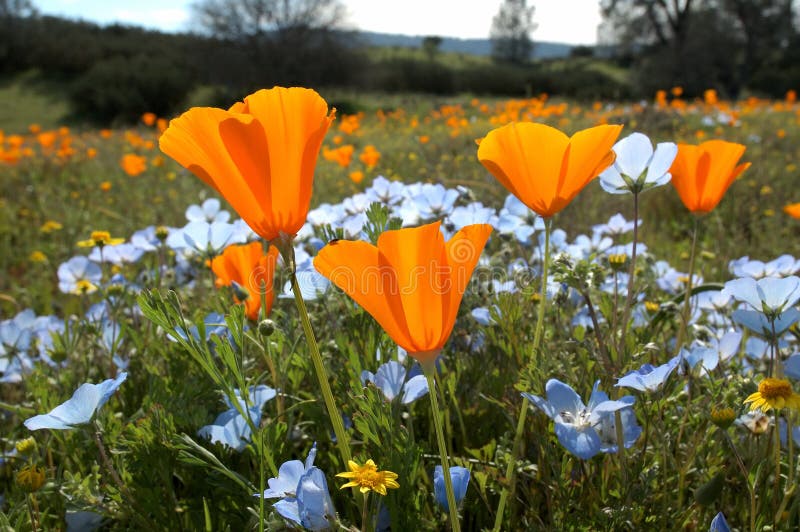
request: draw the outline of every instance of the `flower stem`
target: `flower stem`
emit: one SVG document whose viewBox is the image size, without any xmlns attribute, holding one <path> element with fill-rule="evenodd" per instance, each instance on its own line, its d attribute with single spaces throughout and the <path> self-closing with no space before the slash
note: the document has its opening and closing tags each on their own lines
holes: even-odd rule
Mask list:
<svg viewBox="0 0 800 532">
<path fill-rule="evenodd" d="M 508 480 L 508 484 L 502 491 L 493 528 L 494 532 L 498 532 L 502 524 L 505 508 L 509 495 L 515 491 L 516 475 L 516 463 L 522 441 L 528 407 L 527 400 L 523 398 L 512 447 L 512 456 L 507 466 L 505 476 Z M 545 220 L 545 245 L 537 322 L 534 339 L 533 349 L 538 363 L 539 357 L 539 347 L 542 335 L 546 298 L 546 291 L 550 250 L 551 220 Z"/>
<path fill-rule="evenodd" d="M 434 375 L 436 370 L 435 361 L 430 361 L 422 364 L 424 373 L 426 377 L 429 389 L 429 394 L 434 425 L 440 454 L 448 504 L 451 527 L 453 532 L 460 532 L 460 525 L 456 503 L 454 495 L 448 460 L 446 443 L 444 435 L 435 386 Z"/>
<path fill-rule="evenodd" d="M 617 358 L 621 368 L 623 365 L 623 350 L 625 346 L 625 341 L 627 329 L 633 302 L 634 290 L 635 265 L 637 254 L 638 226 L 638 210 L 639 204 L 638 197 L 638 193 L 634 193 L 633 230 L 633 240 L 632 245 L 631 260 L 628 273 L 629 277 L 628 281 L 626 302 L 623 313 L 619 336 L 619 344 L 617 350 Z"/>
<path fill-rule="evenodd" d="M 294 269 L 294 264 L 292 263 L 291 281 L 293 293 L 303 329 L 306 337 L 315 371 L 337 442 L 336 442 L 345 465 L 352 459 L 349 444 L 349 438 L 344 429 L 341 415 L 336 406 L 331 390 L 327 375 L 313 330 L 311 326 L 310 319 L 303 299 Z"/>
<path fill-rule="evenodd" d="M 676 349 L 680 350 L 685 336 L 688 322 L 690 318 L 690 301 L 695 263 L 696 245 L 699 221 L 699 218 L 694 217 L 693 222 L 692 244 L 691 246 L 689 268 L 687 284 L 685 295 L 681 322 L 676 344 Z"/>
<path fill-rule="evenodd" d="M 364 494 L 362 504 L 361 527 L 362 532 L 367 532 L 369 527 L 367 522 L 369 493 L 368 492 Z"/>
</svg>

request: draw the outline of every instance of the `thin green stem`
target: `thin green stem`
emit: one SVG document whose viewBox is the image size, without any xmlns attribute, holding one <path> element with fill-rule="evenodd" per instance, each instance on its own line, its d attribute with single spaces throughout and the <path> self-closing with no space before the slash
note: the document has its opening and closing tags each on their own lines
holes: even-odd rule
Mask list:
<svg viewBox="0 0 800 532">
<path fill-rule="evenodd" d="M 440 455 L 448 505 L 451 528 L 453 532 L 460 532 L 460 525 L 456 503 L 449 469 L 447 448 L 443 430 L 442 423 L 435 386 L 434 375 L 436 369 L 434 361 L 422 363 L 424 373 L 426 377 L 429 389 L 429 394 L 433 419 Z"/>
<path fill-rule="evenodd" d="M 367 491 L 363 498 L 362 504 L 361 527 L 362 532 L 367 532 L 369 528 L 368 525 L 368 504 L 369 496 L 368 498 L 369 493 Z"/>
<path fill-rule="evenodd" d="M 528 405 L 523 397 L 512 447 L 512 456 L 507 466 L 505 476 L 508 480 L 508 484 L 502 491 L 493 528 L 494 532 L 498 532 L 502 524 L 506 504 L 510 495 L 515 492 L 516 474 L 516 464 L 523 437 Z M 546 302 L 546 293 L 550 247 L 551 220 L 545 220 L 545 242 L 538 314 L 533 346 L 533 350 L 537 361 L 539 360 L 539 347 L 542 335 Z"/>
<path fill-rule="evenodd" d="M 259 433 L 259 450 L 260 448 L 259 457 L 259 531 L 264 532 L 265 528 L 264 527 L 265 505 L 264 500 L 265 482 L 264 459 L 263 461 L 264 453 L 264 442 L 263 433 Z"/>
<path fill-rule="evenodd" d="M 301 323 L 305 334 L 311 355 L 312 361 L 327 410 L 337 441 L 337 445 L 345 465 L 352 459 L 349 444 L 349 438 L 345 431 L 341 415 L 336 406 L 327 375 L 313 330 L 311 326 L 310 320 L 293 267 L 291 277 L 292 288 Z"/>
<path fill-rule="evenodd" d="M 756 504 L 756 498 L 754 486 L 751 485 L 748 473 L 740 454 L 734 444 L 726 430 L 720 429 L 733 452 L 738 467 L 744 478 L 750 497 L 750 528 L 751 532 L 755 532 Z"/>
<path fill-rule="evenodd" d="M 690 256 L 689 269 L 681 322 L 676 344 L 676 349 L 680 350 L 685 336 L 688 322 L 690 318 L 690 302 L 695 262 L 697 236 L 698 232 L 699 218 L 695 216 L 693 220 L 693 225 L 692 242 Z"/>
<path fill-rule="evenodd" d="M 625 339 L 634 297 L 634 289 L 635 267 L 637 252 L 638 228 L 638 210 L 639 204 L 638 197 L 638 193 L 634 193 L 633 230 L 633 237 L 631 259 L 628 273 L 629 277 L 628 279 L 626 303 L 624 309 L 619 335 L 619 343 L 617 349 L 617 358 L 621 367 L 623 364 L 623 351 L 625 344 Z"/>
</svg>

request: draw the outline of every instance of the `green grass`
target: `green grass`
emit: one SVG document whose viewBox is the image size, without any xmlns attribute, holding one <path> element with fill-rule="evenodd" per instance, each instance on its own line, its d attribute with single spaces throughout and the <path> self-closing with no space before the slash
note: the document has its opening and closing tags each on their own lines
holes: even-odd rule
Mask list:
<svg viewBox="0 0 800 532">
<path fill-rule="evenodd" d="M 0 80 L 0 129 L 8 133 L 25 132 L 30 124 L 39 123 L 43 128 L 50 129 L 66 124 L 70 112 L 68 103 L 65 97 L 52 82 L 43 82 L 37 72 L 31 71 L 24 74 Z"/>
</svg>

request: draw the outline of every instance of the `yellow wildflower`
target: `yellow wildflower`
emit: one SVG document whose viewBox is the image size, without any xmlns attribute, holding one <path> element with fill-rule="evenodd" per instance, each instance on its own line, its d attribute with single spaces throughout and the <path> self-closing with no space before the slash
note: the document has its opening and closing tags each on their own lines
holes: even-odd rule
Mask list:
<svg viewBox="0 0 800 532">
<path fill-rule="evenodd" d="M 364 465 L 360 465 L 354 461 L 350 460 L 348 464 L 350 471 L 337 474 L 336 476 L 341 478 L 352 479 L 340 488 L 358 487 L 362 493 L 366 493 L 371 490 L 385 496 L 387 488 L 399 488 L 399 484 L 395 480 L 399 477 L 396 473 L 388 471 L 378 471 L 376 465 L 371 458 Z"/>
</svg>

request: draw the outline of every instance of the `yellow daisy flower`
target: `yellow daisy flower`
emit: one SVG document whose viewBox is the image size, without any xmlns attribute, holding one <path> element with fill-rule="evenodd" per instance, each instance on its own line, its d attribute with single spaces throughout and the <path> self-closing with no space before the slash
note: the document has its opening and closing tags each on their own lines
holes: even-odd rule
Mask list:
<svg viewBox="0 0 800 532">
<path fill-rule="evenodd" d="M 360 465 L 354 461 L 350 460 L 348 464 L 350 471 L 337 474 L 337 477 L 352 479 L 340 488 L 356 487 L 360 488 L 361 493 L 366 493 L 371 490 L 385 496 L 387 488 L 399 488 L 399 484 L 394 480 L 399 477 L 396 473 L 388 471 L 378 471 L 377 466 L 372 459 L 368 459 L 364 465 Z"/>
<path fill-rule="evenodd" d="M 759 409 L 763 412 L 766 412 L 773 408 L 780 409 L 785 407 L 800 410 L 800 395 L 794 392 L 789 381 L 784 379 L 766 378 L 759 383 L 758 392 L 753 393 L 745 399 L 744 404 L 751 403 L 750 408 L 751 411 Z"/>
<path fill-rule="evenodd" d="M 76 244 L 80 247 L 92 247 L 97 246 L 101 247 L 107 245 L 117 245 L 122 243 L 126 240 L 123 238 L 112 238 L 108 231 L 92 231 L 89 239 L 80 241 Z"/>
</svg>

